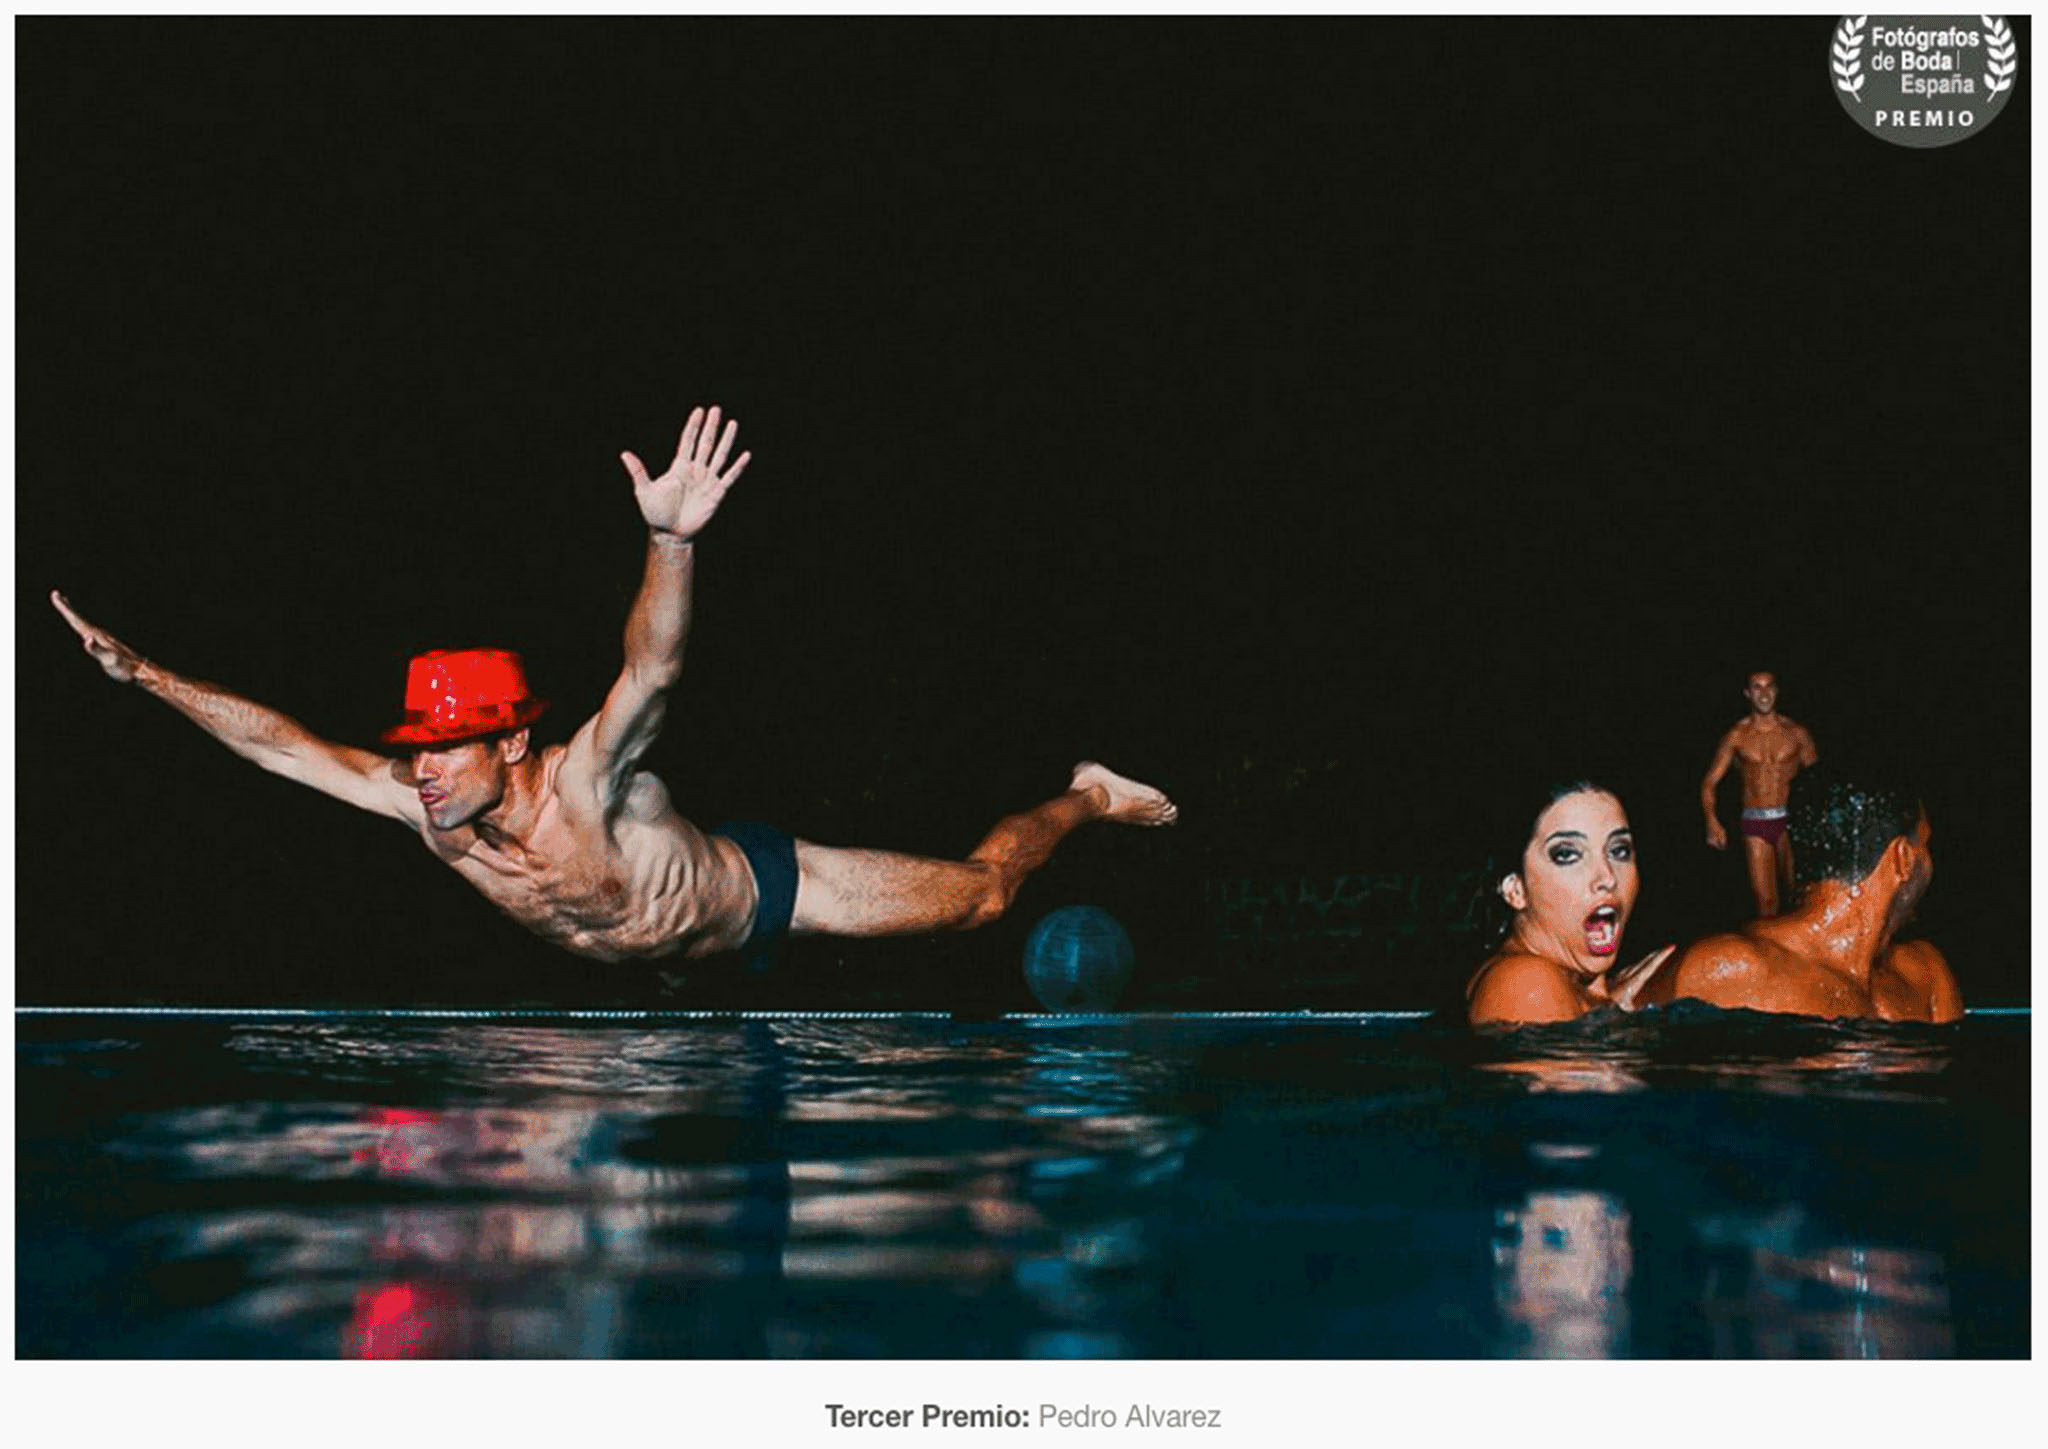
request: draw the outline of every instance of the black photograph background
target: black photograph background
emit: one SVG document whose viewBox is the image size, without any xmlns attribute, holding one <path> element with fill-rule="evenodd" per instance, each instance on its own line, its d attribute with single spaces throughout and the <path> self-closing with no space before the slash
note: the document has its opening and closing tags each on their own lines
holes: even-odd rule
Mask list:
<svg viewBox="0 0 2048 1449">
<path fill-rule="evenodd" d="M 1828 760 L 1896 773 L 1925 792 L 1938 867 L 1918 927 L 1946 948 L 1972 1005 L 2027 999 L 2029 22 L 2018 19 L 2023 79 L 2004 116 L 1964 144 L 1925 152 L 1883 145 L 1842 114 L 1826 78 L 1827 19 L 1655 21 L 19 21 L 17 27 L 17 1000 L 24 1002 L 492 1002 L 1029 1007 L 1017 955 L 1033 919 L 1073 900 L 1111 907 L 1139 942 L 1131 1005 L 1400 1006 L 1438 1003 L 1477 958 L 1246 974 L 1215 949 L 1215 900 L 1232 880 L 1480 869 L 1503 795 L 1565 762 L 1612 777 L 1639 828 L 1645 887 L 1627 954 L 1733 924 L 1748 904 L 1739 856 L 1703 846 L 1696 785 L 1753 669 L 1770 668 Z M 718 402 L 756 459 L 703 541 L 686 674 L 651 762 L 691 819 L 767 818 L 808 839 L 955 855 L 1090 756 L 1169 789 L 1184 809 L 1174 832 L 1084 831 L 989 932 L 929 942 L 798 942 L 770 976 L 594 965 L 527 938 L 395 827 L 251 770 L 154 701 L 106 682 L 44 600 L 51 587 L 141 652 L 361 744 L 394 718 L 410 653 L 488 643 L 523 650 L 560 739 L 595 708 L 615 671 L 644 536 L 618 452 L 665 459 L 691 405 Z"/>
</svg>

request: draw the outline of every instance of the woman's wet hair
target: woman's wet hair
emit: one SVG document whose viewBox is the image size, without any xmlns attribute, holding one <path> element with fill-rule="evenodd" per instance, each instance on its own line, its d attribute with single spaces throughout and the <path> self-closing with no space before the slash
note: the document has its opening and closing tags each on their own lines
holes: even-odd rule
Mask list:
<svg viewBox="0 0 2048 1449">
<path fill-rule="evenodd" d="M 1796 776 L 1790 792 L 1787 822 L 1797 883 L 1803 886 L 1825 881 L 1853 884 L 1865 878 L 1878 863 L 1891 840 L 1914 833 L 1922 810 L 1917 796 L 1889 780 L 1869 776 L 1853 780 L 1825 767 L 1814 767 Z"/>
</svg>

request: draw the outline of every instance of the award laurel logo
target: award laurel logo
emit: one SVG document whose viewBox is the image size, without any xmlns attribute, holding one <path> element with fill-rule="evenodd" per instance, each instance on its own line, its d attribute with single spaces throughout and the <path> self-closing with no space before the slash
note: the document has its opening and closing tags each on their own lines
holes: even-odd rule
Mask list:
<svg viewBox="0 0 2048 1449">
<path fill-rule="evenodd" d="M 1830 81 L 1838 103 L 1865 131 L 1893 144 L 1920 150 L 1953 145 L 1982 131 L 2005 108 L 2018 72 L 2016 39 L 2004 16 L 1843 16 L 1833 30 L 1828 50 Z"/>
</svg>

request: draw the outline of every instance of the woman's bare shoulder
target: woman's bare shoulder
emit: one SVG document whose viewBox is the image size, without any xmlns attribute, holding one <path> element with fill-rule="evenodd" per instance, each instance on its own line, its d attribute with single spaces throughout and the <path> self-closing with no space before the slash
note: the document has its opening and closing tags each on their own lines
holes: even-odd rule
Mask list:
<svg viewBox="0 0 2048 1449">
<path fill-rule="evenodd" d="M 1577 977 L 1558 963 L 1532 954 L 1511 951 L 1496 956 L 1482 966 L 1468 989 L 1468 1020 L 1475 1025 L 1490 1023 L 1530 1023 L 1572 1020 L 1585 1013 L 1589 1005 Z"/>
</svg>

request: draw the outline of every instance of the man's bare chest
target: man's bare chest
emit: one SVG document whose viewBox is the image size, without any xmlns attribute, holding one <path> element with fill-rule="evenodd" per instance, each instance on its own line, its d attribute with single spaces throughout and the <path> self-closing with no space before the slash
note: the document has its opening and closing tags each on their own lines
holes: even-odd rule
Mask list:
<svg viewBox="0 0 2048 1449">
<path fill-rule="evenodd" d="M 1796 735 L 1792 731 L 1781 729 L 1767 731 L 1751 729 L 1744 732 L 1737 742 L 1737 755 L 1746 767 L 1778 770 L 1793 763 L 1799 758 L 1800 748 Z"/>
<path fill-rule="evenodd" d="M 601 931 L 625 921 L 630 912 L 632 889 L 628 864 L 616 846 L 600 828 L 579 830 L 565 823 L 552 823 L 519 841 L 492 842 L 471 832 L 463 841 L 428 841 L 430 848 L 491 901 L 525 924 L 552 934 Z"/>
</svg>

